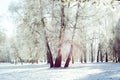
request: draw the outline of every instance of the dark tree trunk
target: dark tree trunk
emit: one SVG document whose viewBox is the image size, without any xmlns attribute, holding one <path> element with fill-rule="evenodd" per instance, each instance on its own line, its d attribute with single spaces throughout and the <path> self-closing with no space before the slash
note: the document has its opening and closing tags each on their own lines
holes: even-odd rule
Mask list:
<svg viewBox="0 0 120 80">
<path fill-rule="evenodd" d="M 53 61 L 53 57 L 51 51 L 48 40 L 46 33 L 46 30 L 44 30 L 45 41 L 47 50 L 46 56 L 47 54 L 47 63 L 50 63 L 50 68 L 54 67 Z M 44 17 L 43 19 L 42 17 L 41 21 L 43 25 L 44 28 L 45 26 Z"/>
<path fill-rule="evenodd" d="M 83 58 L 81 54 L 80 62 L 83 63 Z"/>
<path fill-rule="evenodd" d="M 47 62 L 50 63 L 50 68 L 54 67 L 53 63 L 53 59 L 52 55 L 48 42 L 46 42 L 47 48 Z"/>
<path fill-rule="evenodd" d="M 67 68 L 69 65 L 69 63 L 71 59 L 70 53 L 67 58 L 66 63 L 65 62 L 64 68 Z"/>
<path fill-rule="evenodd" d="M 106 54 L 105 61 L 106 62 L 108 62 L 108 54 L 106 50 L 105 56 Z"/>
<path fill-rule="evenodd" d="M 98 48 L 97 57 L 97 62 L 99 62 L 99 50 Z"/>
<path fill-rule="evenodd" d="M 91 62 L 93 62 L 93 45 L 91 43 Z"/>
<path fill-rule="evenodd" d="M 87 61 L 86 56 L 86 50 L 84 53 L 84 63 L 88 62 Z"/>
<path fill-rule="evenodd" d="M 65 6 L 63 4 L 61 4 L 61 28 L 60 28 L 59 42 L 60 42 L 60 44 L 62 44 L 62 39 L 64 35 L 65 29 L 66 28 L 66 23 L 65 23 L 65 13 L 64 13 L 64 8 Z M 59 46 L 58 54 L 55 60 L 55 67 L 61 67 L 61 62 L 62 62 L 61 46 Z M 62 3 L 62 2 L 61 2 Z"/>
<path fill-rule="evenodd" d="M 95 61 L 93 59 L 93 53 L 91 53 L 91 62 Z"/>
<path fill-rule="evenodd" d="M 43 17 L 43 7 L 41 5 L 42 5 L 42 1 L 40 0 L 39 3 L 40 1 L 40 9 L 41 21 L 42 25 L 44 29 L 44 33 L 46 46 L 47 50 L 46 57 L 47 55 L 47 63 L 50 63 L 50 68 L 54 67 L 53 61 L 53 57 L 51 51 L 48 40 L 46 33 L 45 26 L 46 28 L 44 18 L 46 17 Z M 39 31 L 38 33 L 40 34 Z"/>
<path fill-rule="evenodd" d="M 63 56 L 57 56 L 56 60 L 55 61 L 55 66 L 53 67 L 61 67 L 62 57 Z"/>
<path fill-rule="evenodd" d="M 58 55 L 55 60 L 55 66 L 53 67 L 61 67 L 62 57 L 61 53 L 61 49 L 59 49 L 58 54 Z"/>
<path fill-rule="evenodd" d="M 117 53 L 116 48 L 114 45 L 113 50 L 113 62 L 117 62 L 116 53 Z"/>
<path fill-rule="evenodd" d="M 118 57 L 118 61 L 120 64 L 120 57 Z"/>
<path fill-rule="evenodd" d="M 117 63 L 117 52 L 115 48 L 114 47 L 113 59 L 115 59 L 112 61 Z"/>
<path fill-rule="evenodd" d="M 120 51 L 118 54 L 118 61 L 120 64 Z"/>
<path fill-rule="evenodd" d="M 68 67 L 70 62 L 73 49 L 73 45 L 71 45 L 70 51 L 65 63 L 64 68 Z"/>
<path fill-rule="evenodd" d="M 100 61 L 103 62 L 102 50 L 101 52 L 100 50 Z"/>
<path fill-rule="evenodd" d="M 53 61 L 53 57 L 51 51 L 48 41 L 46 34 L 46 31 L 44 31 L 45 38 L 47 50 L 46 56 L 47 54 L 47 62 L 50 63 L 50 68 L 54 67 Z"/>
<path fill-rule="evenodd" d="M 117 57 L 117 50 L 115 53 L 115 62 L 117 63 L 118 62 Z"/>
</svg>

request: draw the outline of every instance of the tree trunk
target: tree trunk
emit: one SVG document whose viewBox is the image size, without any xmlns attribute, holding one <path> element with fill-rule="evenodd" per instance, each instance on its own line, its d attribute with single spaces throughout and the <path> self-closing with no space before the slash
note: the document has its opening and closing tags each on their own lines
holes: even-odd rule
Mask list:
<svg viewBox="0 0 120 80">
<path fill-rule="evenodd" d="M 118 52 L 117 58 L 118 56 L 118 61 L 120 64 L 120 52 Z"/>
<path fill-rule="evenodd" d="M 103 62 L 102 51 L 100 51 L 100 61 Z"/>
<path fill-rule="evenodd" d="M 65 63 L 64 68 L 67 68 L 69 65 L 71 58 L 71 57 L 73 50 L 73 45 L 71 43 L 71 46 L 70 51 Z"/>
<path fill-rule="evenodd" d="M 53 59 L 51 51 L 47 40 L 46 41 L 47 53 L 47 62 L 50 63 L 50 68 L 54 67 L 53 63 Z M 46 39 L 47 39 L 47 38 L 46 37 Z"/>
<path fill-rule="evenodd" d="M 93 46 L 91 42 L 91 62 L 93 62 Z"/>
<path fill-rule="evenodd" d="M 118 62 L 117 57 L 117 51 L 115 51 L 115 62 L 117 63 Z"/>
<path fill-rule="evenodd" d="M 97 57 L 97 62 L 99 62 L 99 50 L 98 48 Z"/>
<path fill-rule="evenodd" d="M 117 57 L 116 56 L 117 52 L 114 46 L 113 51 L 114 49 L 113 56 L 113 62 L 117 62 Z"/>
<path fill-rule="evenodd" d="M 59 56 L 58 55 L 55 61 L 55 66 L 53 67 L 61 67 L 62 57 L 62 55 Z"/>
<path fill-rule="evenodd" d="M 81 55 L 80 62 L 83 63 L 83 58 L 81 53 Z"/>
<path fill-rule="evenodd" d="M 108 54 L 106 50 L 105 56 L 106 54 L 105 61 L 106 62 L 108 62 Z"/>
<path fill-rule="evenodd" d="M 71 59 L 70 53 L 67 58 L 65 63 L 64 68 L 67 68 L 69 65 L 69 63 Z"/>
<path fill-rule="evenodd" d="M 65 19 L 64 7 L 65 7 L 63 4 L 63 2 L 61 2 L 61 25 L 59 37 L 59 41 L 60 45 L 62 44 L 64 34 L 66 26 Z M 62 57 L 61 50 L 61 46 L 58 46 L 59 47 L 58 54 L 55 60 L 55 67 L 61 67 Z"/>
<path fill-rule="evenodd" d="M 88 62 L 87 61 L 86 55 L 86 51 L 84 51 L 84 63 Z"/>
<path fill-rule="evenodd" d="M 50 68 L 54 67 L 53 61 L 53 57 L 51 52 L 48 40 L 45 28 L 45 26 L 46 28 L 44 19 L 43 15 L 43 11 L 42 6 L 40 6 L 41 14 L 41 21 L 44 31 L 45 40 L 47 51 L 46 56 L 47 54 L 47 62 L 50 63 Z M 40 5 L 42 3 L 41 0 L 40 1 Z M 43 17 L 43 18 L 42 19 L 42 17 Z"/>
<path fill-rule="evenodd" d="M 62 57 L 61 53 L 61 49 L 59 49 L 57 58 L 56 58 L 55 62 L 55 66 L 53 67 L 61 67 Z"/>
<path fill-rule="evenodd" d="M 120 55 L 118 58 L 118 62 L 120 63 Z"/>
<path fill-rule="evenodd" d="M 72 64 L 74 64 L 74 56 L 72 54 Z"/>
<path fill-rule="evenodd" d="M 53 61 L 53 57 L 51 51 L 48 41 L 45 29 L 44 31 L 44 34 L 46 43 L 47 53 L 46 52 L 47 58 L 47 62 L 50 63 L 50 68 L 54 67 Z"/>
</svg>

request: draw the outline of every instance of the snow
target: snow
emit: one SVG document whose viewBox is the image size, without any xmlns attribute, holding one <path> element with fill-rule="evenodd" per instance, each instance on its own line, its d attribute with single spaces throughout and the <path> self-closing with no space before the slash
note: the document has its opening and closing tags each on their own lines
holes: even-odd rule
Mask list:
<svg viewBox="0 0 120 80">
<path fill-rule="evenodd" d="M 80 63 L 70 64 L 69 68 L 63 69 L 65 68 L 59 68 L 53 69 L 55 68 L 50 69 L 48 64 L 44 63 L 34 64 L 29 64 L 17 65 L 6 63 L 8 64 L 4 63 L 6 64 L 1 63 L 0 66 L 0 80 L 120 80 L 120 63 L 94 63 L 82 64 Z"/>
</svg>

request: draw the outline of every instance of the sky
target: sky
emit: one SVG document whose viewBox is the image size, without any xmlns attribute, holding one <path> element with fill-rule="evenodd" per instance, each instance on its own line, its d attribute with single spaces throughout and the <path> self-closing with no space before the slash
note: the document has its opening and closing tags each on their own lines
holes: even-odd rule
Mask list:
<svg viewBox="0 0 120 80">
<path fill-rule="evenodd" d="M 10 13 L 8 9 L 9 4 L 13 1 L 16 1 L 14 0 L 0 0 L 0 26 L 1 26 L 4 31 L 5 29 L 5 34 L 9 37 L 15 36 L 14 35 L 14 33 L 15 27 L 13 23 L 11 18 L 10 17 Z M 0 29 L 1 29 L 1 28 L 0 27 Z"/>
</svg>

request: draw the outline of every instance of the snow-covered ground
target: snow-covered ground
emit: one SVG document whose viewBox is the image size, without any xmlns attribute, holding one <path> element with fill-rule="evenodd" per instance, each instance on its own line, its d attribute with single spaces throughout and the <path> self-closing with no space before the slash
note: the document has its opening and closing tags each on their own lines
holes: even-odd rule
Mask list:
<svg viewBox="0 0 120 80">
<path fill-rule="evenodd" d="M 69 68 L 64 69 L 64 68 L 59 69 L 61 68 L 51 69 L 48 67 L 50 66 L 44 63 L 36 64 L 31 65 L 33 64 L 30 64 L 18 65 L 2 63 L 0 65 L 0 80 L 120 80 L 120 63 L 96 63 L 82 64 L 78 63 L 72 64 L 70 64 Z"/>
</svg>

